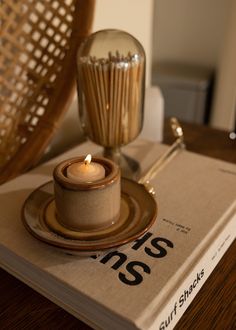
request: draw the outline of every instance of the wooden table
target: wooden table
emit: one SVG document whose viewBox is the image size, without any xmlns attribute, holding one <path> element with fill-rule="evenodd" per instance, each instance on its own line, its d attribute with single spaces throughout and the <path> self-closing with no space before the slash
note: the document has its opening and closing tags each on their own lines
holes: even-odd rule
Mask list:
<svg viewBox="0 0 236 330">
<path fill-rule="evenodd" d="M 234 242 L 202 288 L 177 325 L 175 329 L 195 329 L 208 330 L 236 329 L 236 242 Z M 27 286 L 4 271 L 0 269 L 0 329 L 91 329 L 91 328 L 75 318 Z M 228 132 L 211 129 L 207 127 L 190 124 L 183 124 L 184 131 L 187 149 L 199 153 L 224 160 L 236 163 L 236 140 L 230 140 Z M 174 140 L 166 120 L 164 134 L 164 142 L 169 144 Z"/>
</svg>

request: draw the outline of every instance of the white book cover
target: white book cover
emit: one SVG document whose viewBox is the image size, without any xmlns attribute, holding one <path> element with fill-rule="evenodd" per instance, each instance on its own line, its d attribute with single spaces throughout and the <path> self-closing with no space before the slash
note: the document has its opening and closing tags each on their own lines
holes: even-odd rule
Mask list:
<svg viewBox="0 0 236 330">
<path fill-rule="evenodd" d="M 151 182 L 155 189 L 158 208 L 158 214 L 156 222 L 142 237 L 131 243 L 97 257 L 82 258 L 67 254 L 32 237 L 23 226 L 21 219 L 22 205 L 29 194 L 39 186 L 52 179 L 52 170 L 60 160 L 89 153 L 96 153 L 99 148 L 93 144 L 87 142 L 60 157 L 42 165 L 32 171 L 0 186 L 0 266 L 66 310 L 96 328 L 111 329 L 172 329 L 234 239 L 236 231 L 236 165 L 187 152 L 181 151 Z M 168 147 L 162 145 L 138 140 L 123 150 L 140 161 L 142 171 L 146 170 Z"/>
</svg>

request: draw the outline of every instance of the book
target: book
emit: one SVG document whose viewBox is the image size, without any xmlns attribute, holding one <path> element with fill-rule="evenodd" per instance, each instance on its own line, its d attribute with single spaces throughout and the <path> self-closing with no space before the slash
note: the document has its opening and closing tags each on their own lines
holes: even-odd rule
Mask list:
<svg viewBox="0 0 236 330">
<path fill-rule="evenodd" d="M 96 329 L 172 329 L 193 299 L 235 238 L 236 228 L 236 165 L 202 156 L 183 150 L 151 181 L 155 189 L 158 208 L 158 215 L 154 225 L 141 237 L 135 241 L 98 256 L 83 258 L 71 255 L 37 240 L 26 231 L 21 220 L 22 205 L 29 194 L 39 186 L 52 179 L 52 170 L 60 161 L 72 157 L 102 151 L 89 141 L 66 153 L 5 184 L 0 187 L 0 263 L 1 267 L 78 318 Z M 138 160 L 143 172 L 169 147 L 163 145 L 142 140 L 137 140 L 124 148 L 124 152 Z"/>
</svg>

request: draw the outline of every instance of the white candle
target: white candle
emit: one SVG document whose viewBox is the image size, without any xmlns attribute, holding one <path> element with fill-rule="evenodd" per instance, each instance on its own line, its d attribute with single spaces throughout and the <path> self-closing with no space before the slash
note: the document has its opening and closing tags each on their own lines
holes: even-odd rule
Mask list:
<svg viewBox="0 0 236 330">
<path fill-rule="evenodd" d="M 67 177 L 73 180 L 78 183 L 91 182 L 93 182 L 104 178 L 105 176 L 105 168 L 100 164 L 95 162 L 91 162 L 92 158 L 90 154 L 85 158 L 84 162 L 79 162 L 71 164 L 67 169 Z"/>
</svg>

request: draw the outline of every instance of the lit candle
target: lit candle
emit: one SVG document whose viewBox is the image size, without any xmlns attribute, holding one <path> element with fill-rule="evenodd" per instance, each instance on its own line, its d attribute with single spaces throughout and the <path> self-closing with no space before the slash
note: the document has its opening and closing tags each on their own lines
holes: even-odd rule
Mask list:
<svg viewBox="0 0 236 330">
<path fill-rule="evenodd" d="M 78 183 L 89 182 L 93 182 L 104 178 L 105 176 L 105 168 L 100 164 L 95 162 L 91 162 L 92 158 L 91 154 L 87 155 L 83 162 L 79 162 L 71 164 L 67 169 L 67 177 L 73 180 Z"/>
</svg>

